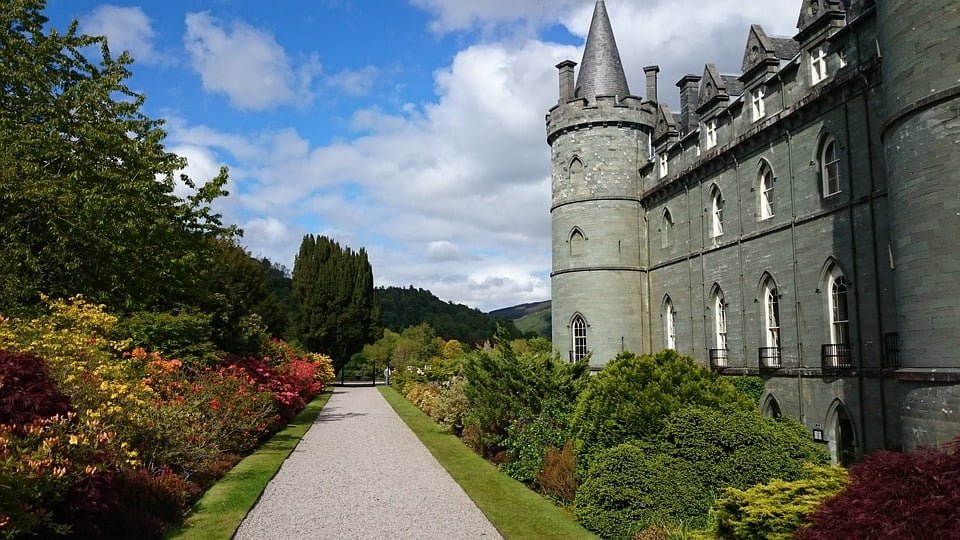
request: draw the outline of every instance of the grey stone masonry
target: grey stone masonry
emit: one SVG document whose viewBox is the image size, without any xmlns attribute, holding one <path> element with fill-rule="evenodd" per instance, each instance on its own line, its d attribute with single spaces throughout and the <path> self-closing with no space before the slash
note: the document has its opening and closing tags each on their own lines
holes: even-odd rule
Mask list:
<svg viewBox="0 0 960 540">
<path fill-rule="evenodd" d="M 960 1 L 811 2 L 802 2 L 798 33 L 793 37 L 768 36 L 758 24 L 745 30 L 744 74 L 724 75 L 708 64 L 703 77 L 691 75 L 678 81 L 681 109 L 674 113 L 657 101 L 655 68 L 647 68 L 647 100 L 622 93 L 620 82 L 595 95 L 567 95 L 574 62 L 561 63 L 561 97 L 545 119 L 552 160 L 553 336 L 555 349 L 572 357 L 579 344 L 591 353 L 591 365 L 600 368 L 622 350 L 648 354 L 670 346 L 725 375 L 760 375 L 767 381 L 762 410 L 794 416 L 812 430 L 822 430 L 835 461 L 844 463 L 873 450 L 945 443 L 960 431 L 960 309 L 960 61 Z M 594 65 L 606 66 L 607 74 L 623 72 L 605 6 L 599 1 L 578 82 L 596 80 Z"/>
</svg>

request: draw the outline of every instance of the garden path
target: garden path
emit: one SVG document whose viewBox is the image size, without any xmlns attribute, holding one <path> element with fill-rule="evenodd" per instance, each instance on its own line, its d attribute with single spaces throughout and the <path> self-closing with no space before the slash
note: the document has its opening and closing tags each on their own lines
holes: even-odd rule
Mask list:
<svg viewBox="0 0 960 540">
<path fill-rule="evenodd" d="M 316 421 L 267 487 L 259 502 L 242 523 L 235 538 L 240 540 L 283 539 L 355 538 L 372 539 L 493 539 L 502 537 L 475 505 L 396 414 L 376 389 L 371 387 L 337 387 Z"/>
</svg>

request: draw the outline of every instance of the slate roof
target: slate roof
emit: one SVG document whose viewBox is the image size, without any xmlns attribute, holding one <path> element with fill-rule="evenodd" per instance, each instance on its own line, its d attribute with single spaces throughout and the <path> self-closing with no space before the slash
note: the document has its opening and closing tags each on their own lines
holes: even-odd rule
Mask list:
<svg viewBox="0 0 960 540">
<path fill-rule="evenodd" d="M 629 89 L 612 28 L 604 2 L 600 0 L 596 5 L 576 85 L 575 94 L 576 98 L 584 98 L 594 102 L 597 96 L 606 96 L 615 95 L 622 98 L 630 95 Z"/>
</svg>

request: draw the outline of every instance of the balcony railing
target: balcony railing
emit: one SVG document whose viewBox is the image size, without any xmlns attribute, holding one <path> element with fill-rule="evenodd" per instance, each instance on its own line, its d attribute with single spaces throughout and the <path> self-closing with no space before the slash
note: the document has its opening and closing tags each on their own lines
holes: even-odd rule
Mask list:
<svg viewBox="0 0 960 540">
<path fill-rule="evenodd" d="M 761 347 L 759 350 L 759 368 L 761 372 L 768 372 L 777 370 L 782 367 L 781 351 L 781 347 Z"/>
<path fill-rule="evenodd" d="M 849 345 L 843 344 L 823 344 L 821 350 L 821 364 L 822 370 L 825 375 L 836 375 L 854 368 L 852 360 L 851 349 Z"/>
<path fill-rule="evenodd" d="M 721 371 L 730 367 L 729 352 L 727 349 L 709 349 L 709 361 L 711 370 L 716 371 Z"/>
<path fill-rule="evenodd" d="M 884 335 L 884 346 L 885 350 L 884 363 L 884 367 L 887 368 L 898 369 L 900 366 L 900 352 L 899 333 L 888 333 Z"/>
</svg>

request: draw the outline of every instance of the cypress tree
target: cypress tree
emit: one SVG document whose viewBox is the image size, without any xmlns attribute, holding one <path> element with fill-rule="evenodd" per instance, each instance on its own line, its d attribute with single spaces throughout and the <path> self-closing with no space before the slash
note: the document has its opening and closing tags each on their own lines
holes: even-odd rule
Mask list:
<svg viewBox="0 0 960 540">
<path fill-rule="evenodd" d="M 296 335 L 303 345 L 313 351 L 329 354 L 338 370 L 346 364 L 352 355 L 360 351 L 365 344 L 379 338 L 379 305 L 374 294 L 373 273 L 365 250 L 353 251 L 324 236 L 305 235 L 296 259 L 292 278 L 294 291 L 300 306 L 299 320 L 296 326 Z"/>
</svg>

